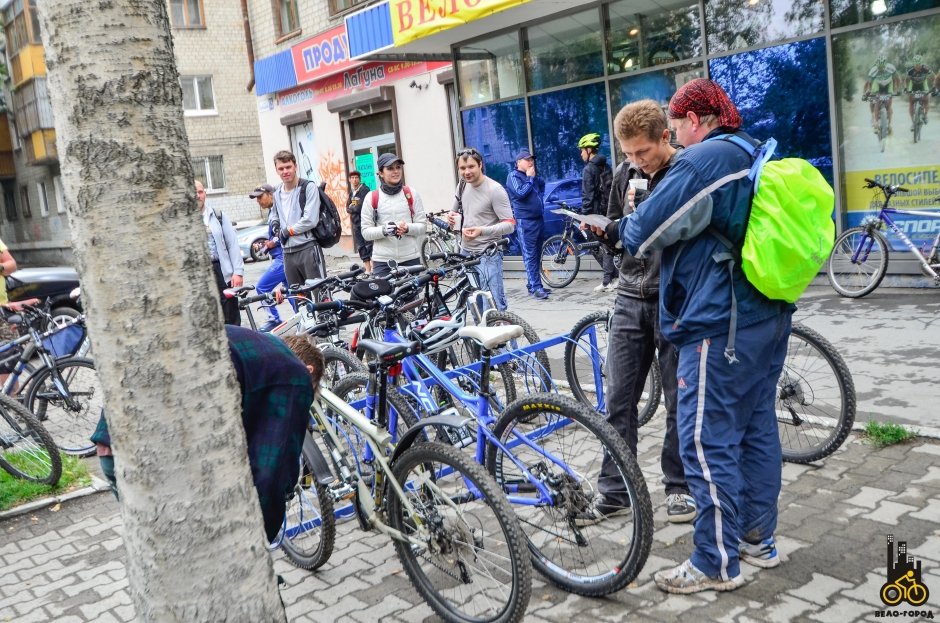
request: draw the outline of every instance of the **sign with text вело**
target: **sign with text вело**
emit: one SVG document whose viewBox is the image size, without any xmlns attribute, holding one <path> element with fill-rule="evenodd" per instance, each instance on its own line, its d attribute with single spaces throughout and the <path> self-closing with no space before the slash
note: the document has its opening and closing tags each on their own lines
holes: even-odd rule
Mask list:
<svg viewBox="0 0 940 623">
<path fill-rule="evenodd" d="M 527 2 L 530 0 L 389 0 L 389 4 L 394 44 L 399 46 L 414 40 L 429 36 L 437 32 L 464 25 L 470 22 Z"/>
</svg>

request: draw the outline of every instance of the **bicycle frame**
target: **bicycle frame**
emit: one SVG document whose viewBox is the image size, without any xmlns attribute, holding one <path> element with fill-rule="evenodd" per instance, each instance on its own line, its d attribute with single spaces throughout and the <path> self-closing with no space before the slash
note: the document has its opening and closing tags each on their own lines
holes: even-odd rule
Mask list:
<svg viewBox="0 0 940 623">
<path fill-rule="evenodd" d="M 892 219 L 890 215 L 896 214 L 926 217 L 940 220 L 940 214 L 933 212 L 910 210 L 905 210 L 886 207 L 890 198 L 886 198 L 877 218 L 880 222 L 885 223 L 904 243 L 907 248 L 918 260 L 926 272 L 935 279 L 940 279 L 940 274 L 930 265 L 925 257 L 906 234 L 902 231 Z M 861 240 L 853 255 L 851 260 L 853 264 L 866 261 L 874 243 L 872 236 Z M 934 239 L 931 249 L 926 256 L 931 258 L 940 244 L 940 232 Z"/>
</svg>

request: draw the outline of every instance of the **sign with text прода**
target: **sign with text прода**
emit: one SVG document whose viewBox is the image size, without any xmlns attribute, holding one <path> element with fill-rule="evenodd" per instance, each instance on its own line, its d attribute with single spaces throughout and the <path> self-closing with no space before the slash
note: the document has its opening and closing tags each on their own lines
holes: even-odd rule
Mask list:
<svg viewBox="0 0 940 623">
<path fill-rule="evenodd" d="M 357 63 L 350 60 L 348 41 L 345 25 L 342 25 L 308 39 L 291 47 L 291 53 L 298 85 L 323 78 L 345 70 Z"/>
<path fill-rule="evenodd" d="M 518 5 L 528 2 L 530 0 L 389 0 L 389 4 L 393 39 L 396 46 L 428 36 L 440 31 L 456 27 Z"/>
</svg>

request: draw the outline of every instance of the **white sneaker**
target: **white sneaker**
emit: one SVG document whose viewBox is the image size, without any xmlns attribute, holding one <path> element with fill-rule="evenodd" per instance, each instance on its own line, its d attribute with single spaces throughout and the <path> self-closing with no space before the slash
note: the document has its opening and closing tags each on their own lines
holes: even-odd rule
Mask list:
<svg viewBox="0 0 940 623">
<path fill-rule="evenodd" d="M 618 289 L 619 285 L 619 279 L 614 281 L 613 281 L 609 284 L 606 286 L 605 290 L 608 292 L 614 292 Z"/>
<path fill-rule="evenodd" d="M 597 286 L 593 288 L 593 292 L 599 293 L 607 290 L 608 286 L 602 283 Z"/>
<path fill-rule="evenodd" d="M 686 561 L 674 568 L 654 573 L 654 580 L 658 588 L 668 593 L 687 594 L 710 590 L 717 591 L 732 591 L 744 584 L 744 579 L 740 574 L 728 580 L 708 577 L 693 565 L 690 560 Z"/>
</svg>

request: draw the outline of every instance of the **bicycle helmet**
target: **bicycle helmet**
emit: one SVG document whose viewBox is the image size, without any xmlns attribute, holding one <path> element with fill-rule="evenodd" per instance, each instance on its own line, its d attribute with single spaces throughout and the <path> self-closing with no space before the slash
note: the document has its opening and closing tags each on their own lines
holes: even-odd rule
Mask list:
<svg viewBox="0 0 940 623">
<path fill-rule="evenodd" d="M 876 65 L 880 67 L 885 66 L 887 63 L 887 59 L 885 55 L 879 55 L 876 60 Z"/>
<path fill-rule="evenodd" d="M 596 133 L 589 133 L 580 138 L 578 142 L 578 147 L 581 149 L 595 149 L 600 146 L 601 138 L 600 134 Z"/>
<path fill-rule="evenodd" d="M 459 329 L 466 325 L 465 314 L 457 314 L 452 317 L 444 319 L 435 319 L 425 323 L 420 320 L 412 323 L 407 339 L 419 341 L 422 345 L 422 349 L 425 354 L 431 354 L 444 349 L 460 339 Z"/>
<path fill-rule="evenodd" d="M 912 58 L 912 61 L 915 66 L 919 66 L 919 65 L 923 64 L 923 56 L 919 54 L 915 54 Z"/>
</svg>

